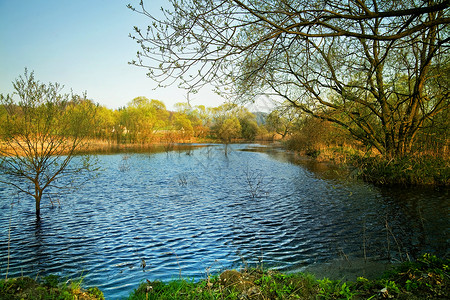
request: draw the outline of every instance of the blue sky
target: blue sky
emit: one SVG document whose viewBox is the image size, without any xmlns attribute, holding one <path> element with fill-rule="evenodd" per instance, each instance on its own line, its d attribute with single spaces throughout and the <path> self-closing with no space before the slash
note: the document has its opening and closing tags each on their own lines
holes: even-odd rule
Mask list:
<svg viewBox="0 0 450 300">
<path fill-rule="evenodd" d="M 136 7 L 140 1 L 132 0 L 0 0 L 0 93 L 5 94 L 13 92 L 12 81 L 24 73 L 25 68 L 35 72 L 35 77 L 43 83 L 58 82 L 65 86 L 65 93 L 72 89 L 77 95 L 86 91 L 89 98 L 109 108 L 117 108 L 125 105 L 135 97 L 140 96 L 163 101 L 170 110 L 176 102 L 186 102 L 186 92 L 173 87 L 154 90 L 157 84 L 147 77 L 145 69 L 127 64 L 135 58 L 139 46 L 128 35 L 135 25 L 145 27 L 150 23 L 147 18 L 129 10 L 126 6 L 129 2 Z M 197 94 L 190 96 L 192 105 L 219 106 L 223 100 L 208 89 L 204 89 Z M 167 3 L 163 0 L 149 0 L 146 5 L 147 11 L 158 13 L 161 6 Z"/>
</svg>

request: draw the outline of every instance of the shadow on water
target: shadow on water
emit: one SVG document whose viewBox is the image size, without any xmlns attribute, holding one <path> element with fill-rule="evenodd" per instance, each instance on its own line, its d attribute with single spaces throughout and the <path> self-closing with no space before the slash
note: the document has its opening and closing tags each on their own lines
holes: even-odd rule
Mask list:
<svg viewBox="0 0 450 300">
<path fill-rule="evenodd" d="M 380 197 L 380 209 L 378 222 L 384 222 L 384 228 L 378 226 L 385 236 L 385 240 L 380 239 L 379 243 L 374 243 L 368 233 L 362 235 L 367 247 L 373 248 L 380 255 L 371 254 L 367 259 L 357 256 L 346 256 L 343 252 L 340 258 L 317 264 L 311 265 L 301 270 L 315 274 L 319 278 L 326 277 L 337 280 L 355 280 L 359 275 L 368 278 L 375 278 L 402 261 L 415 260 L 424 253 L 431 253 L 444 258 L 449 256 L 448 248 L 450 235 L 449 212 L 450 205 L 448 189 L 441 189 L 411 187 L 407 189 L 390 187 L 379 189 Z M 368 248 L 367 253 L 371 252 Z"/>
<path fill-rule="evenodd" d="M 336 277 L 356 273 L 362 265 L 365 273 L 376 272 L 388 261 L 394 262 L 414 257 L 426 251 L 446 257 L 449 241 L 448 190 L 433 190 L 381 188 L 350 179 L 328 165 L 299 159 L 277 148 L 253 145 L 230 145 L 227 157 L 221 145 L 197 145 L 167 152 L 98 155 L 103 172 L 96 178 L 88 182 L 75 193 L 61 195 L 61 206 L 53 209 L 48 205 L 42 208 L 41 224 L 34 223 L 33 202 L 29 199 L 21 199 L 12 212 L 10 274 L 31 276 L 53 274 L 70 277 L 85 276 L 84 282 L 88 285 L 97 285 L 104 291 L 107 299 L 119 299 L 125 296 L 143 280 L 169 280 L 180 277 L 203 278 L 207 272 L 216 272 L 226 268 L 260 264 L 285 271 L 302 270 L 318 266 L 326 271 L 337 270 Z M 0 210 L 0 254 L 8 253 L 8 225 L 11 211 L 9 205 L 1 205 Z M 1 199 L 8 199 L 11 192 L 7 187 L 0 186 Z M 6 268 L 6 254 L 0 257 L 0 277 Z"/>
<path fill-rule="evenodd" d="M 293 267 L 290 271 L 305 271 L 310 272 L 320 277 L 327 277 L 335 279 L 353 280 L 362 275 L 371 278 L 378 276 L 386 270 L 390 269 L 393 263 L 409 260 L 414 260 L 426 252 L 435 254 L 440 257 L 449 257 L 448 247 L 450 238 L 450 205 L 449 188 L 437 187 L 377 187 L 359 181 L 352 177 L 350 171 L 326 162 L 318 162 L 310 158 L 287 154 L 282 149 L 267 147 L 253 147 L 245 150 L 266 153 L 272 158 L 282 162 L 296 164 L 309 171 L 308 175 L 320 180 L 328 181 L 335 187 L 343 191 L 349 190 L 348 195 L 340 198 L 349 201 L 357 195 L 362 187 L 363 195 L 357 202 L 351 201 L 350 209 L 359 212 L 355 218 L 349 218 L 348 228 L 353 227 L 344 237 L 342 244 L 347 243 L 349 239 L 344 238 L 356 233 L 355 238 L 361 241 L 359 246 L 355 245 L 349 253 L 348 248 L 339 246 L 333 250 L 338 254 L 338 258 L 297 267 Z M 328 201 L 327 210 L 317 213 L 329 216 L 333 208 L 332 201 Z M 344 222 L 331 216 L 330 224 Z M 374 197 L 373 201 L 369 200 Z"/>
</svg>

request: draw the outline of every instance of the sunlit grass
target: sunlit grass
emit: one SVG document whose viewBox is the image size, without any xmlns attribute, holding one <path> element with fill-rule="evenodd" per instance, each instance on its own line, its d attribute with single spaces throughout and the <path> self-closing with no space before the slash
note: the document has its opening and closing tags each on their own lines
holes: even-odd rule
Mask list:
<svg viewBox="0 0 450 300">
<path fill-rule="evenodd" d="M 450 292 L 449 259 L 443 260 L 432 255 L 426 254 L 414 262 L 404 263 L 394 270 L 375 280 L 370 280 L 360 276 L 356 281 L 346 282 L 327 279 L 316 279 L 313 275 L 300 273 L 294 274 L 285 274 L 271 270 L 252 269 L 236 270 L 227 270 L 216 276 L 210 277 L 199 282 L 187 280 L 179 280 L 166 283 L 156 281 L 143 283 L 127 298 L 132 300 L 139 299 L 391 299 L 446 299 Z"/>
<path fill-rule="evenodd" d="M 159 281 L 146 281 L 141 284 L 127 298 L 131 300 L 151 299 L 326 299 L 446 299 L 450 292 L 449 259 L 441 259 L 433 255 L 425 254 L 414 262 L 405 262 L 374 281 L 360 276 L 354 281 L 347 281 L 331 280 L 327 278 L 317 279 L 312 275 L 303 273 L 285 274 L 277 271 L 254 268 L 239 270 L 228 270 L 200 281 L 185 279 L 174 280 L 166 283 Z M 104 299 L 101 291 L 97 288 L 82 289 L 82 278 L 78 280 L 61 281 L 60 277 L 51 275 L 37 280 L 26 277 L 0 280 L 0 299 Z"/>
<path fill-rule="evenodd" d="M 82 286 L 83 277 L 76 280 L 63 280 L 59 277 L 54 275 L 50 275 L 45 277 L 33 279 L 29 277 L 22 277 L 0 280 L 0 299 L 23 300 L 48 299 L 53 299 L 70 300 L 74 299 L 95 300 L 100 300 L 104 299 L 103 293 L 99 289 L 95 287 L 84 289 Z"/>
<path fill-rule="evenodd" d="M 404 157 L 392 158 L 383 157 L 374 151 L 364 151 L 353 145 L 334 146 L 316 145 L 316 148 L 309 149 L 308 151 L 299 151 L 299 154 L 308 156 L 320 162 L 331 162 L 349 169 L 353 170 L 352 174 L 366 181 L 380 185 L 398 185 L 449 186 L 450 184 L 450 159 L 446 156 L 427 153 L 420 153 L 410 154 Z"/>
</svg>

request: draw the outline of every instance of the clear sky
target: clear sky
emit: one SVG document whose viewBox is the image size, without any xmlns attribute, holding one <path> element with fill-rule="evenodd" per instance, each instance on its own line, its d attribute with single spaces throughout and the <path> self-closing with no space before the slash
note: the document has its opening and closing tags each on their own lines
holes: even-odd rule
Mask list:
<svg viewBox="0 0 450 300">
<path fill-rule="evenodd" d="M 163 101 L 169 110 L 173 108 L 173 104 L 186 101 L 186 91 L 177 89 L 175 86 L 163 89 L 153 89 L 158 85 L 146 76 L 146 69 L 127 64 L 135 58 L 139 46 L 128 36 L 133 30 L 133 26 L 147 27 L 150 22 L 147 18 L 130 10 L 125 6 L 129 3 L 138 7 L 139 0 L 0 0 L 0 93 L 7 94 L 13 92 L 12 81 L 24 73 L 25 68 L 35 72 L 35 77 L 43 83 L 58 82 L 66 87 L 65 92 L 72 90 L 79 95 L 86 91 L 89 99 L 113 109 L 124 106 L 135 97 L 140 96 Z M 205 89 L 190 97 L 192 105 L 219 106 L 224 100 L 209 90 Z M 163 0 L 147 0 L 146 8 L 151 12 L 158 13 L 161 6 L 167 3 Z"/>
</svg>

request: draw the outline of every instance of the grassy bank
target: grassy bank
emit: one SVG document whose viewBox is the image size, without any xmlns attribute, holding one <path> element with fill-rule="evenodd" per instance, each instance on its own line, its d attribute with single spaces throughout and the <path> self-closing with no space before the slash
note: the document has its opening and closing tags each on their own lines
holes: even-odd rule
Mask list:
<svg viewBox="0 0 450 300">
<path fill-rule="evenodd" d="M 324 279 L 317 279 L 312 275 L 300 273 L 292 274 L 284 274 L 276 271 L 259 269 L 227 270 L 218 275 L 212 276 L 198 282 L 187 280 L 177 280 L 166 283 L 158 281 L 147 281 L 143 283 L 129 295 L 128 299 L 231 299 L 414 299 L 448 299 L 450 292 L 449 259 L 441 259 L 429 254 L 425 254 L 415 262 L 404 263 L 375 280 L 370 280 L 359 276 L 356 281 L 346 282 Z M 104 299 L 101 291 L 96 288 L 81 289 L 82 280 L 62 282 L 57 276 L 48 276 L 38 280 L 34 280 L 28 277 L 0 280 L 0 299 L 84 299 L 88 300 L 99 299 Z"/>
<path fill-rule="evenodd" d="M 449 260 L 443 260 L 431 255 L 425 255 L 415 262 L 402 264 L 396 269 L 375 280 L 370 280 L 360 276 L 355 282 L 344 282 L 325 279 L 319 280 L 308 274 L 285 274 L 270 270 L 246 269 L 241 271 L 229 270 L 225 271 L 219 275 L 211 277 L 199 282 L 195 282 L 183 280 L 164 283 L 157 281 L 152 282 L 148 281 L 144 283 L 130 295 L 129 299 L 264 299 L 402 299 L 446 299 L 450 293 Z"/>
<path fill-rule="evenodd" d="M 421 156 L 413 156 L 396 159 L 385 159 L 378 157 L 356 157 L 352 160 L 352 164 L 358 169 L 358 175 L 366 181 L 382 185 L 421 185 L 450 186 L 450 160 L 438 157 L 423 155 Z"/>
<path fill-rule="evenodd" d="M 76 280 L 75 281 L 69 280 L 63 281 L 59 276 L 51 275 L 38 279 L 39 278 L 33 279 L 29 277 L 22 277 L 0 280 L 0 299 L 9 300 L 28 300 L 53 299 L 70 300 L 74 299 L 85 300 L 104 300 L 103 293 L 98 288 L 94 287 L 86 289 L 82 288 L 82 279 Z"/>
<path fill-rule="evenodd" d="M 299 151 L 291 148 L 300 155 L 304 155 L 321 162 L 330 162 L 346 169 L 351 169 L 353 174 L 367 182 L 370 182 L 379 185 L 398 185 L 409 186 L 413 185 L 434 186 L 450 186 L 450 158 L 436 155 L 420 154 L 412 154 L 408 156 L 392 159 L 388 159 L 374 153 L 365 152 L 352 146 L 330 147 L 323 146 L 314 150 L 306 151 Z"/>
</svg>

